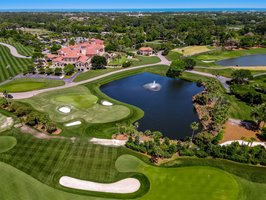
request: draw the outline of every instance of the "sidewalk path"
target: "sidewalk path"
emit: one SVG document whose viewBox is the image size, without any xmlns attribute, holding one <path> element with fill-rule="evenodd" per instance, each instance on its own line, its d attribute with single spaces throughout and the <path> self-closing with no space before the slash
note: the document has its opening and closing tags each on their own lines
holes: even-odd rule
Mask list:
<svg viewBox="0 0 266 200">
<path fill-rule="evenodd" d="M 14 57 L 26 59 L 31 59 L 31 57 L 24 56 L 18 53 L 17 49 L 13 46 L 5 43 L 0 42 L 0 45 L 4 46 L 10 49 L 10 52 Z"/>
</svg>

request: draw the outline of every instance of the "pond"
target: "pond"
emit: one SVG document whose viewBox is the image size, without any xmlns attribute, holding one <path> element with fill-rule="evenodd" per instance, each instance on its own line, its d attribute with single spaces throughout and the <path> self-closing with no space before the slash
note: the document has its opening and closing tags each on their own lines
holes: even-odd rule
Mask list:
<svg viewBox="0 0 266 200">
<path fill-rule="evenodd" d="M 193 106 L 192 97 L 203 90 L 203 87 L 198 87 L 196 83 L 178 79 L 173 79 L 149 73 L 142 73 L 111 82 L 101 87 L 102 92 L 115 99 L 141 108 L 145 113 L 144 117 L 139 120 L 140 125 L 139 130 L 143 131 L 147 130 L 158 131 L 162 132 L 166 136 L 172 139 L 183 139 L 187 136 L 191 136 L 190 124 L 195 121 L 199 122 L 198 116 Z M 152 83 L 156 81 L 155 86 L 152 84 L 150 90 L 146 87 L 148 83 Z M 158 83 L 160 87 L 155 87 Z"/>
<path fill-rule="evenodd" d="M 230 59 L 222 60 L 215 63 L 222 66 L 266 66 L 266 54 L 259 54 L 255 55 L 243 56 L 239 57 Z"/>
</svg>

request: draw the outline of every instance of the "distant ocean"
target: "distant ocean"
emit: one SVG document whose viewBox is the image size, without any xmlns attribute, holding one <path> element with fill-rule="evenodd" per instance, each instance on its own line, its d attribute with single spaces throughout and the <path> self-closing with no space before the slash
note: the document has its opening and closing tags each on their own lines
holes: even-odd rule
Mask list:
<svg viewBox="0 0 266 200">
<path fill-rule="evenodd" d="M 146 8 L 144 9 L 138 8 L 134 9 L 0 9 L 0 12 L 117 12 L 124 13 L 122 12 L 129 13 L 146 13 L 171 12 L 265 12 L 266 8 L 160 8 L 149 8 L 151 9 Z"/>
</svg>

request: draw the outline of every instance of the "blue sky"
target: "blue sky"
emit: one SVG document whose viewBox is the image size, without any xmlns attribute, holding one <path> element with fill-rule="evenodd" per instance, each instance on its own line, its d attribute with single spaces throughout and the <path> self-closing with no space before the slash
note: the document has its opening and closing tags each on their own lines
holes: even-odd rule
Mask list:
<svg viewBox="0 0 266 200">
<path fill-rule="evenodd" d="M 64 8 L 74 8 L 94 9 L 117 8 L 266 8 L 266 0 L 1 0 L 0 9 L 21 9 L 25 8 L 29 9 L 38 8 L 44 8 L 42 9 L 51 8 L 57 9 Z"/>
</svg>

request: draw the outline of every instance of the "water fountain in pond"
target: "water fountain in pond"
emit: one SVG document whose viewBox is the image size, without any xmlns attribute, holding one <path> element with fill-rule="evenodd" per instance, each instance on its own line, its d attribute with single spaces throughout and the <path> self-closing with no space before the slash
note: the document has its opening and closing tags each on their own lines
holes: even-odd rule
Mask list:
<svg viewBox="0 0 266 200">
<path fill-rule="evenodd" d="M 145 84 L 143 87 L 146 89 L 153 91 L 160 91 L 161 87 L 161 86 L 158 82 L 157 84 L 155 80 L 153 83 Z"/>
</svg>

